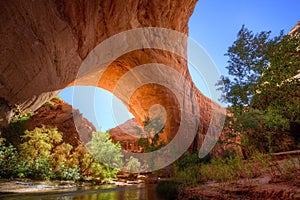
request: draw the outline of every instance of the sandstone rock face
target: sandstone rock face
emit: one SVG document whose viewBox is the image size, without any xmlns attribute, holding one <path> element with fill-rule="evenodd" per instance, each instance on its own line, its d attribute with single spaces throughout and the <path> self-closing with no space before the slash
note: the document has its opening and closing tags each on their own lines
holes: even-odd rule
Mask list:
<svg viewBox="0 0 300 200">
<path fill-rule="evenodd" d="M 70 144 L 76 148 L 79 144 L 89 142 L 91 138 L 92 134 L 96 129 L 93 124 L 83 117 L 79 110 L 73 109 L 72 106 L 59 99 L 52 99 L 35 111 L 34 115 L 29 119 L 28 124 L 28 130 L 32 130 L 37 127 L 45 126 L 51 128 L 55 127 L 62 133 L 64 142 Z M 79 126 L 75 127 L 75 122 Z M 82 135 L 77 135 L 79 131 Z"/>
<path fill-rule="evenodd" d="M 142 150 L 140 146 L 139 145 L 139 141 L 140 135 L 137 134 L 137 129 L 143 131 L 143 127 L 134 119 L 133 119 L 126 121 L 124 124 L 120 125 L 119 126 L 109 130 L 109 132 L 113 141 L 116 142 L 120 142 L 122 149 L 129 151 L 136 152 L 141 152 Z"/>
<path fill-rule="evenodd" d="M 35 110 L 52 97 L 59 91 L 76 79 L 76 75 L 82 61 L 93 48 L 98 44 L 113 35 L 130 29 L 150 26 L 157 27 L 161 27 L 173 29 L 186 34 L 188 30 L 187 23 L 195 5 L 196 1 L 161 1 L 157 0 L 153 1 L 136 0 L 126 1 L 121 0 L 105 1 L 98 0 L 86 1 L 66 1 L 62 0 L 30 1 L 31 2 L 14 0 L 12 1 L 1 1 L 0 6 L 0 18 L 1 22 L 0 33 L 1 38 L 0 42 L 1 46 L 0 57 L 1 55 L 0 76 L 0 97 L 8 101 L 10 105 L 19 104 L 25 109 L 30 109 Z"/>
<path fill-rule="evenodd" d="M 1 62 L 0 67 L 0 94 L 1 120 L 5 121 L 15 105 L 24 110 L 30 110 L 34 111 L 64 88 L 73 84 L 78 85 L 92 85 L 103 88 L 113 93 L 126 105 L 136 118 L 137 122 L 141 124 L 147 119 L 152 119 L 161 114 L 164 122 L 164 133 L 162 137 L 162 141 L 170 141 L 178 131 L 186 131 L 186 135 L 191 138 L 198 134 L 192 148 L 199 148 L 203 141 L 212 121 L 212 111 L 218 110 L 222 114 L 222 108 L 203 95 L 192 82 L 188 69 L 186 60 L 181 56 L 162 49 L 140 48 L 123 54 L 109 62 L 105 69 L 101 71 L 97 66 L 93 66 L 83 73 L 78 73 L 80 67 L 88 57 L 89 53 L 99 44 L 116 34 L 129 30 L 146 27 L 156 27 L 172 29 L 187 36 L 188 32 L 188 21 L 197 0 L 164 0 L 131 0 L 127 1 L 121 0 L 104 1 L 100 0 L 82 1 L 53 0 L 39 1 L 22 1 L 12 0 L 0 2 L 0 18 L 1 22 L 0 33 Z M 159 63 L 169 66 L 179 74 L 179 78 L 162 71 L 158 67 L 146 66 L 146 73 L 132 73 L 127 80 L 121 79 L 136 67 L 150 63 Z M 186 41 L 183 39 L 176 44 L 176 48 L 182 55 L 186 55 Z M 133 37 L 123 37 L 120 47 L 126 49 L 129 43 L 138 39 Z M 150 83 L 153 78 L 164 80 L 168 85 L 171 81 L 173 87 L 166 87 L 156 83 Z M 160 41 L 148 40 L 149 45 L 155 42 L 167 44 L 169 39 L 165 36 L 159 37 Z M 115 52 L 100 52 L 98 60 L 102 61 L 107 56 Z M 212 123 L 218 126 L 219 119 L 214 119 Z M 179 98 L 171 89 L 178 90 Z M 132 87 L 136 87 L 134 91 L 130 91 Z M 187 127 L 180 127 L 183 123 Z"/>
</svg>

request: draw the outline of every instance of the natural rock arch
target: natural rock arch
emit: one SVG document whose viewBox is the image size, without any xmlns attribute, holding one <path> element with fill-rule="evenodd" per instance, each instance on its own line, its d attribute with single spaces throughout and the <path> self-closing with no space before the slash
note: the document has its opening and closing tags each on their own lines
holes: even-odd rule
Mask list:
<svg viewBox="0 0 300 200">
<path fill-rule="evenodd" d="M 55 0 L 37 1 L 22 1 L 12 0 L 0 2 L 0 18 L 1 22 L 0 33 L 1 62 L 0 69 L 0 115 L 3 123 L 11 114 L 10 110 L 16 105 L 25 110 L 35 110 L 54 96 L 61 90 L 75 81 L 79 67 L 90 51 L 100 43 L 110 37 L 123 31 L 145 27 L 158 27 L 171 29 L 188 35 L 188 21 L 197 1 L 178 0 L 174 1 L 168 0 L 132 0 L 128 1 L 120 0 L 104 1 L 100 0 L 82 1 Z M 199 104 L 199 111 L 194 113 L 199 119 L 197 128 L 198 138 L 194 145 L 199 148 L 210 123 L 212 101 L 202 95 L 194 85 L 189 74 L 186 61 L 170 53 L 154 49 L 142 49 L 121 56 L 111 64 L 103 77 L 99 82 L 99 87 L 112 91 L 118 78 L 136 66 L 146 63 L 158 62 L 174 67 L 191 85 L 191 91 L 186 91 L 186 96 L 190 96 Z M 172 138 L 178 127 L 180 119 L 177 107 L 178 103 L 166 88 L 149 84 L 144 86 L 136 91 L 127 105 L 129 109 L 136 117 L 138 121 L 142 122 L 152 104 L 156 102 L 164 106 L 168 115 L 165 139 Z M 117 94 L 118 97 L 122 100 L 122 96 Z"/>
</svg>

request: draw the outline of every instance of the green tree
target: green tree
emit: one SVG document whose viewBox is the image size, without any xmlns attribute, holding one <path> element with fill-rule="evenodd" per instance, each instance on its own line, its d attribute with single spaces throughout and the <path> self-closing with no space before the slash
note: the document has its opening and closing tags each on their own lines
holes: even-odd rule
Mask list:
<svg viewBox="0 0 300 200">
<path fill-rule="evenodd" d="M 6 139 L 2 137 L 2 134 L 0 130 L 0 146 L 2 146 L 4 144 L 5 140 Z"/>
<path fill-rule="evenodd" d="M 79 166 L 81 175 L 83 176 L 92 177 L 103 177 L 105 176 L 101 173 L 104 171 L 105 171 L 105 167 L 98 162 L 93 155 L 89 153 L 85 147 L 81 144 L 82 145 L 77 146 L 73 153 L 70 156 L 69 160 L 73 168 L 74 167 Z"/>
<path fill-rule="evenodd" d="M 62 136 L 60 132 L 55 128 L 48 128 L 44 127 L 38 128 L 33 129 L 35 130 L 30 131 L 26 130 L 24 134 L 21 138 L 22 143 L 19 146 L 20 161 L 22 164 L 23 172 L 24 176 L 33 178 L 42 179 L 50 179 L 55 178 L 55 174 L 50 162 L 51 156 L 51 152 L 55 145 L 58 145 L 62 140 Z"/>
<path fill-rule="evenodd" d="M 293 77 L 300 71 L 299 46 L 300 48 L 299 34 L 292 37 L 288 35 L 284 36 L 282 31 L 278 37 L 270 38 L 270 32 L 263 32 L 255 34 L 243 26 L 239 32 L 236 40 L 225 55 L 229 57 L 227 69 L 229 76 L 222 76 L 220 82 L 216 84 L 222 87 L 218 88 L 224 92 L 223 101 L 228 103 L 230 114 L 226 121 L 227 130 L 231 133 L 241 133 L 244 139 L 244 145 L 250 144 L 261 150 L 272 151 L 273 146 L 279 146 L 273 142 L 290 131 L 290 125 L 297 123 L 299 127 L 300 107 L 299 79 Z M 276 149 L 284 149 L 282 146 Z"/>
<path fill-rule="evenodd" d="M 121 150 L 121 146 L 119 143 L 115 144 L 113 142 L 111 138 L 109 133 L 105 133 L 101 132 L 97 131 L 99 132 L 93 132 L 92 139 L 88 144 L 88 147 L 91 153 L 95 158 L 97 160 L 104 165 L 106 170 L 101 174 L 105 177 L 102 178 L 115 178 L 116 174 L 120 169 L 121 168 L 123 163 L 122 161 L 123 155 Z"/>
<path fill-rule="evenodd" d="M 44 127 L 40 128 L 35 128 L 34 130 L 30 131 L 26 130 L 25 135 L 21 136 L 22 140 L 22 142 L 19 147 L 20 151 L 22 154 L 23 158 L 32 162 L 36 159 L 38 158 L 42 158 L 48 160 L 50 159 L 51 151 L 53 149 L 54 145 L 60 143 L 62 140 L 62 136 L 60 132 L 55 128 L 49 128 Z"/>
<path fill-rule="evenodd" d="M 163 119 L 164 118 L 159 115 L 151 119 L 147 117 L 146 116 L 144 122 L 143 120 L 144 131 L 146 135 L 143 136 L 145 137 L 140 138 L 138 142 L 139 146 L 143 147 L 145 152 L 151 152 L 161 148 L 161 147 L 165 146 L 165 144 L 158 140 L 160 139 L 159 136 L 160 133 L 163 133 L 165 126 L 164 128 L 164 123 Z"/>
<path fill-rule="evenodd" d="M 128 158 L 127 160 L 126 169 L 131 173 L 135 173 L 139 171 L 141 167 L 141 164 L 138 159 L 133 157 L 134 156 L 130 156 L 129 160 Z"/>
<path fill-rule="evenodd" d="M 18 175 L 18 153 L 16 148 L 11 145 L 6 146 L 5 144 L 0 142 L 0 175 L 1 178 L 9 178 L 14 177 Z M 0 141 L 1 141 L 2 138 L 0 138 Z"/>
<path fill-rule="evenodd" d="M 62 143 L 62 134 L 55 128 L 47 128 L 43 126 L 43 127 L 35 129 L 31 131 L 25 131 L 25 133 L 21 138 L 22 142 L 19 146 L 20 161 L 19 163 L 20 173 L 27 177 L 35 178 L 40 179 L 55 179 L 55 178 L 67 180 L 77 180 L 81 178 L 79 166 L 74 166 L 70 159 L 71 155 L 71 151 L 73 148 L 70 144 Z"/>
<path fill-rule="evenodd" d="M 115 177 L 117 170 L 101 164 L 83 145 L 80 145 L 75 148 L 69 144 L 63 142 L 61 133 L 55 128 L 49 128 L 43 127 L 41 128 L 37 128 L 31 131 L 26 130 L 23 136 L 21 136 L 21 143 L 16 148 L 0 135 L 0 177 L 6 178 L 17 177 L 23 177 L 39 179 L 51 179 L 78 180 L 85 176 L 92 177 L 99 177 L 103 179 Z M 114 145 L 106 134 L 106 142 L 102 142 L 99 147 L 107 150 L 109 146 L 120 150 L 120 145 Z M 112 153 L 114 155 L 119 152 L 116 151 Z M 117 156 L 112 159 L 114 163 Z M 105 154 L 105 152 L 101 152 L 106 156 L 110 156 Z"/>
<path fill-rule="evenodd" d="M 225 55 L 229 57 L 227 68 L 229 76 L 222 76 L 220 82 L 216 84 L 223 87 L 218 88 L 223 91 L 222 101 L 227 103 L 233 107 L 233 112 L 241 112 L 245 106 L 252 106 L 252 98 L 256 93 L 259 81 L 259 77 L 261 77 L 262 73 L 267 69 L 270 63 L 268 53 L 272 47 L 276 46 L 283 38 L 283 32 L 279 36 L 272 39 L 270 37 L 271 32 L 266 32 L 264 31 L 258 34 L 254 34 L 253 32 L 249 30 L 243 25 L 241 29 L 237 35 L 237 39 L 230 48 L 229 46 L 227 53 Z"/>
<path fill-rule="evenodd" d="M 300 78 L 295 78 L 295 74 L 296 75 L 300 73 L 300 32 L 294 36 L 287 35 L 276 45 L 271 47 L 268 56 L 270 64 L 268 67 L 259 78 L 258 91 L 253 101 L 253 104 L 262 109 L 270 106 L 277 110 L 279 114 L 290 120 L 292 122 L 300 123 L 300 92 L 299 88 L 300 84 Z"/>
</svg>

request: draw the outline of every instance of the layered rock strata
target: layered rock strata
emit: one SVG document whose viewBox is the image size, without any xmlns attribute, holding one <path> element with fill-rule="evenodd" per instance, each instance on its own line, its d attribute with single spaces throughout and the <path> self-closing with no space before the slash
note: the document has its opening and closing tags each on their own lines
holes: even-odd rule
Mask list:
<svg viewBox="0 0 300 200">
<path fill-rule="evenodd" d="M 189 73 L 186 59 L 181 55 L 186 55 L 186 41 L 183 37 L 176 45 L 175 49 L 180 55 L 172 53 L 164 49 L 158 49 L 145 47 L 130 51 L 130 41 L 134 41 L 138 38 L 130 37 L 125 37 L 119 42 L 125 53 L 115 58 L 105 66 L 105 70 L 101 71 L 97 66 L 93 66 L 80 74 L 81 67 L 95 47 L 115 35 L 133 29 L 149 27 L 164 28 L 174 30 L 184 35 L 188 35 L 188 22 L 197 0 L 174 0 L 132 0 L 126 1 L 120 0 L 104 1 L 100 0 L 82 1 L 53 0 L 39 1 L 21 1 L 13 0 L 0 2 L 0 41 L 1 55 L 0 73 L 1 123 L 4 124 L 8 121 L 15 106 L 21 109 L 34 111 L 57 94 L 61 90 L 71 85 L 91 85 L 103 88 L 113 93 L 125 104 L 141 125 L 147 119 L 157 117 L 159 109 L 163 114 L 164 128 L 163 141 L 171 141 L 178 131 L 186 131 L 187 140 L 195 137 L 194 148 L 200 147 L 212 121 L 212 110 L 218 110 L 222 112 L 221 108 L 203 95 L 194 85 Z M 178 78 L 149 65 L 149 63 L 158 63 L 168 66 L 179 74 L 181 83 Z M 142 65 L 146 65 L 146 73 L 133 73 L 131 77 L 122 82 L 122 88 L 118 86 L 125 74 Z M 158 39 L 146 39 L 149 45 L 156 42 L 168 45 L 172 35 L 163 35 Z M 151 82 L 151 75 L 173 84 L 171 88 Z M 114 52 L 100 52 L 98 59 L 101 63 L 107 55 L 114 54 Z M 129 96 L 128 92 L 132 86 L 139 86 Z M 215 119 L 213 123 L 217 128 L 220 119 Z M 176 97 L 172 88 L 179 91 Z M 98 77 L 100 71 L 102 78 Z M 150 81 L 146 85 L 145 81 Z M 181 127 L 182 123 L 186 127 Z"/>
</svg>

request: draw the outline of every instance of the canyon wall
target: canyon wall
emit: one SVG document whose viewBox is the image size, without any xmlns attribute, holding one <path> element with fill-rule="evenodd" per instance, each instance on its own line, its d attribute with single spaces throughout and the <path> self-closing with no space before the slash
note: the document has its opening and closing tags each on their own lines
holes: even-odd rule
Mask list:
<svg viewBox="0 0 300 200">
<path fill-rule="evenodd" d="M 167 28 L 178 32 L 184 35 L 188 35 L 188 21 L 196 4 L 196 0 L 164 0 L 117 0 L 105 1 L 101 0 L 81 1 L 54 0 L 36 1 L 22 1 L 12 0 L 0 2 L 0 49 L 1 62 L 0 67 L 0 122 L 3 127 L 13 115 L 13 110 L 17 108 L 26 111 L 34 111 L 57 94 L 63 89 L 71 85 L 91 85 L 103 88 L 113 93 L 124 103 L 135 117 L 139 124 L 143 124 L 144 120 L 155 118 L 159 113 L 154 105 L 159 105 L 158 110 L 163 109 L 164 133 L 162 137 L 162 141 L 169 141 L 175 136 L 177 132 L 186 130 L 186 136 L 190 139 L 197 135 L 193 148 L 200 148 L 211 123 L 218 127 L 220 119 L 211 120 L 213 111 L 222 112 L 222 108 L 203 95 L 194 85 L 189 73 L 186 59 L 181 55 L 186 55 L 186 39 L 179 41 L 174 51 L 180 52 L 180 56 L 167 50 L 146 47 L 129 51 L 113 59 L 102 72 L 98 67 L 90 68 L 84 73 L 78 73 L 90 53 L 97 45 L 117 34 L 133 29 L 149 27 Z M 181 76 L 173 76 L 147 64 L 158 63 L 171 67 Z M 138 38 L 124 36 L 119 47 L 130 50 L 130 43 Z M 145 64 L 146 73 L 133 73 L 130 78 L 122 81 L 123 77 L 137 67 Z M 168 43 L 169 38 L 163 35 L 160 41 L 146 39 L 150 47 L 152 43 Z M 172 87 L 166 87 L 158 83 L 151 82 L 152 76 L 171 84 Z M 100 63 L 103 56 L 115 52 L 100 52 L 99 57 Z M 178 91 L 178 96 L 174 95 L 174 90 Z M 135 91 L 130 90 L 134 85 Z M 101 78 L 97 75 L 101 72 Z M 185 127 L 180 126 L 185 123 Z"/>
<path fill-rule="evenodd" d="M 64 142 L 70 144 L 75 148 L 81 144 L 85 144 L 91 140 L 92 136 L 92 132 L 97 131 L 93 124 L 83 117 L 79 110 L 72 108 L 72 106 L 61 100 L 57 98 L 54 98 L 46 103 L 38 109 L 35 112 L 33 116 L 28 119 L 25 129 L 32 130 L 36 128 L 36 127 L 40 127 L 44 126 L 48 128 L 56 127 L 58 131 L 62 133 L 63 139 Z M 81 135 L 78 134 L 80 131 Z"/>
</svg>

